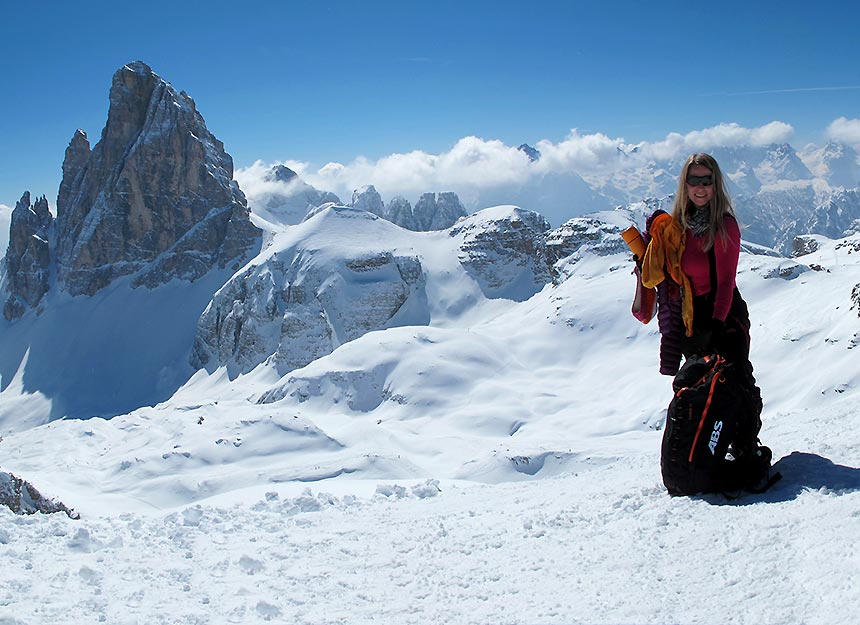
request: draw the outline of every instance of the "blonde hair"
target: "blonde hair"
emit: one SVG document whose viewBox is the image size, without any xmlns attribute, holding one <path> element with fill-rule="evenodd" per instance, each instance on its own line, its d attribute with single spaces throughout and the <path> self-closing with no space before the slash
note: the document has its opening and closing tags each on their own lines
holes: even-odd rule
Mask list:
<svg viewBox="0 0 860 625">
<path fill-rule="evenodd" d="M 687 158 L 682 168 L 679 182 L 675 197 L 672 217 L 686 229 L 688 225 L 688 211 L 692 203 L 688 194 L 686 181 L 689 170 L 692 166 L 697 165 L 705 167 L 711 171 L 713 176 L 714 196 L 709 202 L 710 210 L 710 221 L 708 229 L 705 235 L 705 250 L 710 249 L 713 245 L 718 232 L 725 247 L 727 240 L 727 235 L 723 218 L 727 215 L 734 217 L 734 212 L 726 186 L 724 177 L 716 161 L 711 155 L 704 153 L 694 153 Z"/>
</svg>

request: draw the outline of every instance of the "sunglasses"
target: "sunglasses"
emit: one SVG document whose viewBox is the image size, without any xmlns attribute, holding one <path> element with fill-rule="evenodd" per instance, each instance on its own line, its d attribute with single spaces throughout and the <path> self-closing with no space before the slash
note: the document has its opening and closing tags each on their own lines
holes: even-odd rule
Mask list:
<svg viewBox="0 0 860 625">
<path fill-rule="evenodd" d="M 695 187 L 700 186 L 709 186 L 713 185 L 713 175 L 698 176 L 688 175 L 686 179 L 686 183 L 691 186 Z"/>
</svg>

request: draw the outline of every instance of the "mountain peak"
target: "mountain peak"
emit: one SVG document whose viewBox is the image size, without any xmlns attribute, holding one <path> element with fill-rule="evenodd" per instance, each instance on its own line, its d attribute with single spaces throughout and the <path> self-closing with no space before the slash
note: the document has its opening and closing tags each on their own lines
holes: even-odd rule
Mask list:
<svg viewBox="0 0 860 625">
<path fill-rule="evenodd" d="M 288 183 L 298 178 L 298 174 L 296 172 L 282 164 L 279 164 L 272 167 L 271 171 L 265 176 L 265 180 L 270 181 L 274 181 Z"/>
<path fill-rule="evenodd" d="M 16 319 L 24 314 L 28 309 L 38 306 L 49 287 L 50 266 L 51 258 L 49 246 L 50 230 L 54 220 L 49 211 L 46 196 L 39 197 L 32 205 L 30 193 L 25 191 L 11 214 L 10 237 L 4 260 L 6 275 L 5 288 L 8 296 L 3 306 L 3 315 L 8 320 Z"/>
<path fill-rule="evenodd" d="M 541 157 L 540 151 L 533 147 L 525 143 L 518 146 L 518 150 L 526 154 L 529 158 L 530 162 L 534 162 L 538 161 Z"/>
<path fill-rule="evenodd" d="M 121 67 L 113 76 L 108 119 L 99 141 L 90 152 L 85 132 L 76 131 L 66 152 L 58 201 L 56 249 L 57 276 L 60 286 L 72 294 L 92 294 L 123 276 L 143 271 L 134 284 L 156 285 L 177 278 L 195 280 L 216 265 L 226 265 L 249 252 L 260 232 L 250 223 L 246 200 L 233 179 L 233 162 L 221 142 L 209 132 L 192 99 L 177 91 L 140 60 Z"/>
<path fill-rule="evenodd" d="M 155 74 L 154 73 L 148 64 L 141 60 L 137 60 L 129 63 L 123 66 L 119 71 L 129 71 L 136 74 L 145 75 Z"/>
</svg>

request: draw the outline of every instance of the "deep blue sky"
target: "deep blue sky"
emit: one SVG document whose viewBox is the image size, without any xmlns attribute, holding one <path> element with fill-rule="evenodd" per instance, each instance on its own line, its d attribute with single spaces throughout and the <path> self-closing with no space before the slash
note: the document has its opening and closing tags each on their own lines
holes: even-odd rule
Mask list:
<svg viewBox="0 0 860 625">
<path fill-rule="evenodd" d="M 348 162 L 360 154 L 372 159 L 418 149 L 433 153 L 445 151 L 463 136 L 474 135 L 511 144 L 563 139 L 573 127 L 584 133 L 600 132 L 632 142 L 658 140 L 673 132 L 685 133 L 731 121 L 750 128 L 778 120 L 795 127 L 795 147 L 821 139 L 826 126 L 837 117 L 860 118 L 860 8 L 846 2 L 639 2 L 446 1 L 224 2 L 108 2 L 18 3 L 4 7 L 0 31 L 0 138 L 0 203 L 12 206 L 25 189 L 55 199 L 64 150 L 76 128 L 85 129 L 94 145 L 105 123 L 112 74 L 123 64 L 139 59 L 195 100 L 210 129 L 223 141 L 238 168 L 256 161 L 303 160 L 320 166 L 331 160 Z"/>
</svg>

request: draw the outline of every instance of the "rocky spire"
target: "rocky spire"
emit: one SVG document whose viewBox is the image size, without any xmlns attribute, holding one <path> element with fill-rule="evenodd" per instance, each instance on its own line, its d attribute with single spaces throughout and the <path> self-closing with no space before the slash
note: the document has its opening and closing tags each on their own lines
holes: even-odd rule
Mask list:
<svg viewBox="0 0 860 625">
<path fill-rule="evenodd" d="M 437 193 L 423 193 L 414 207 L 402 196 L 393 197 L 388 205 L 384 205 L 381 197 L 373 185 L 368 185 L 354 191 L 350 205 L 356 208 L 367 211 L 409 230 L 420 231 L 440 230 L 448 228 L 457 222 L 459 218 L 466 215 L 466 211 L 455 192 Z"/>
<path fill-rule="evenodd" d="M 466 211 L 460 202 L 456 193 L 450 192 L 436 194 L 432 193 L 423 193 L 412 211 L 418 224 L 418 230 L 426 231 L 446 229 L 456 223 L 459 218 L 466 215 Z"/>
<path fill-rule="evenodd" d="M 233 163 L 222 143 L 209 132 L 191 97 L 179 92 L 140 61 L 123 66 L 113 77 L 107 123 L 98 142 L 90 153 L 84 133 L 76 133 L 67 151 L 58 201 L 56 254 L 60 287 L 73 294 L 93 294 L 121 276 L 137 273 L 134 284 L 153 287 L 176 278 L 195 280 L 215 266 L 237 265 L 257 245 L 260 231 L 250 223 L 246 199 L 233 180 Z"/>
<path fill-rule="evenodd" d="M 386 207 L 384 217 L 393 223 L 410 230 L 419 230 L 419 226 L 413 213 L 413 209 L 409 201 L 401 196 L 394 196 Z"/>
<path fill-rule="evenodd" d="M 29 191 L 24 193 L 11 214 L 10 239 L 4 260 L 6 280 L 5 287 L 8 297 L 3 306 L 3 315 L 8 320 L 18 318 L 30 308 L 37 306 L 49 287 L 50 266 L 49 231 L 53 222 L 45 196 L 39 197 L 32 206 Z"/>
<path fill-rule="evenodd" d="M 81 174 L 89 158 L 91 150 L 86 134 L 83 130 L 79 129 L 75 132 L 66 150 L 62 168 L 63 173 L 63 177 L 59 188 L 57 202 L 57 212 L 63 211 L 68 203 L 69 194 L 77 176 Z"/>
<path fill-rule="evenodd" d="M 350 205 L 355 208 L 367 211 L 381 217 L 385 216 L 384 204 L 380 195 L 373 185 L 368 185 L 354 190 Z"/>
</svg>

